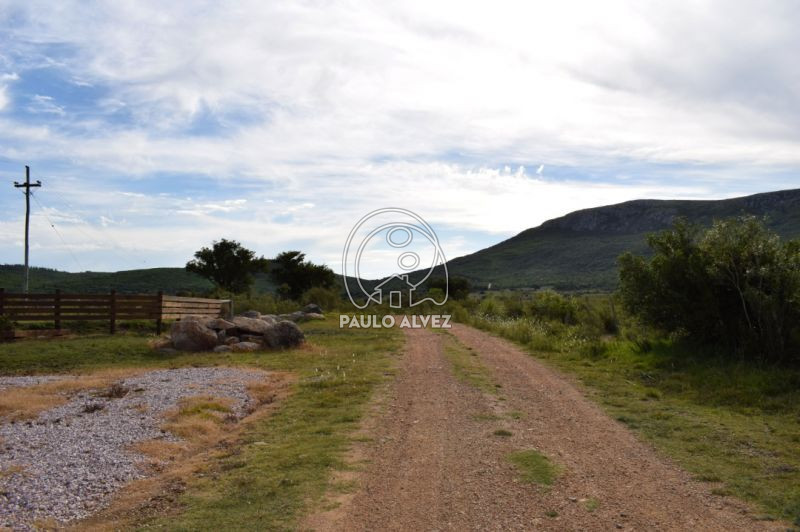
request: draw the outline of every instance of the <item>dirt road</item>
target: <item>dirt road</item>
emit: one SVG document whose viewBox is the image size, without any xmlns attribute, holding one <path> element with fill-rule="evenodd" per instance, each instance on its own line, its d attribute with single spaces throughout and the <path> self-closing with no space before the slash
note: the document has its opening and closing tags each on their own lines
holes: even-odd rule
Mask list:
<svg viewBox="0 0 800 532">
<path fill-rule="evenodd" d="M 304 527 L 319 530 L 618 530 L 725 530 L 786 529 L 781 524 L 755 520 L 743 502 L 710 494 L 710 486 L 692 480 L 689 475 L 661 457 L 587 399 L 568 380 L 534 360 L 512 344 L 471 328 L 456 325 L 448 335 L 424 330 L 406 330 L 406 348 L 384 408 L 368 421 L 366 432 L 375 442 L 359 451 L 369 464 L 354 479 L 358 488 L 354 495 L 337 497 L 337 508 L 311 516 Z M 524 483 L 507 458 L 511 451 L 537 449 L 563 470 L 550 488 Z M 458 378 L 445 352 L 448 345 L 474 356 L 469 363 L 481 365 L 496 392 Z M 500 429 L 508 432 L 505 436 L 494 434 Z"/>
</svg>

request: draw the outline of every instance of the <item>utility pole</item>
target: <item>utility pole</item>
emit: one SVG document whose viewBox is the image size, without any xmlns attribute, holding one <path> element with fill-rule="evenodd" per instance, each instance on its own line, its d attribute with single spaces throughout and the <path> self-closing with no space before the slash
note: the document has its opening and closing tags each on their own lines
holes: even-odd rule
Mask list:
<svg viewBox="0 0 800 532">
<path fill-rule="evenodd" d="M 30 168 L 26 164 L 25 168 L 26 172 L 26 181 L 23 183 L 14 182 L 14 186 L 17 188 L 25 188 L 26 205 L 25 228 L 25 271 L 24 292 L 28 294 L 29 288 L 29 229 L 30 207 L 30 196 L 32 187 L 41 187 L 41 183 L 38 179 L 34 184 L 30 184 Z"/>
</svg>

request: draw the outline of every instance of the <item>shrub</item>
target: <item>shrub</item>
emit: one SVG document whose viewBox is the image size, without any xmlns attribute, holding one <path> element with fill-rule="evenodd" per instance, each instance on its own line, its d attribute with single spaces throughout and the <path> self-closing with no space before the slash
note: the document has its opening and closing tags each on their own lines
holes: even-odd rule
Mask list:
<svg viewBox="0 0 800 532">
<path fill-rule="evenodd" d="M 319 304 L 325 312 L 337 309 L 341 307 L 343 300 L 338 291 L 332 288 L 327 288 L 318 286 L 311 288 L 304 293 L 300 301 L 305 305 L 311 303 Z"/>
<path fill-rule="evenodd" d="M 727 354 L 737 353 L 742 357 L 781 361 L 798 354 L 797 329 L 800 319 L 800 244 L 794 242 L 782 243 L 778 236 L 767 230 L 761 221 L 753 217 L 742 217 L 716 222 L 706 231 L 679 220 L 672 229 L 648 237 L 648 243 L 655 253 L 650 260 L 627 253 L 620 258 L 620 293 L 626 309 L 638 316 L 644 323 L 672 333 L 681 333 L 699 342 L 724 347 Z"/>
<path fill-rule="evenodd" d="M 529 305 L 528 314 L 533 316 L 537 316 L 549 320 L 556 320 L 566 324 L 574 324 L 578 321 L 577 317 L 578 311 L 577 306 L 573 299 L 552 291 L 542 291 L 534 294 Z"/>
</svg>

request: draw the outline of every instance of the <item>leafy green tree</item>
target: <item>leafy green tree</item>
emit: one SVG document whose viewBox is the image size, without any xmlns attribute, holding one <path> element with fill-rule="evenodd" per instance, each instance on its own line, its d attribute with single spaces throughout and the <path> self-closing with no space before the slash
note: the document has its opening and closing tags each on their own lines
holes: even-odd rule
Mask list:
<svg viewBox="0 0 800 532">
<path fill-rule="evenodd" d="M 194 254 L 195 259 L 186 264 L 186 271 L 195 273 L 210 280 L 220 288 L 235 293 L 243 293 L 248 291 L 254 282 L 253 274 L 257 272 L 266 271 L 269 263 L 264 257 L 256 257 L 256 253 L 244 247 L 238 241 L 222 239 L 218 241 L 214 241 L 211 248 L 203 247 Z"/>
<path fill-rule="evenodd" d="M 427 285 L 428 290 L 435 289 L 441 290 L 442 293 L 448 292 L 448 299 L 459 300 L 463 300 L 467 298 L 471 290 L 471 284 L 467 279 L 460 277 L 450 277 L 446 279 L 442 277 L 438 277 L 428 280 Z"/>
<path fill-rule="evenodd" d="M 649 237 L 648 242 L 654 253 L 651 259 L 626 254 L 620 257 L 620 292 L 624 306 L 648 324 L 672 332 L 684 333 L 701 342 L 726 347 L 728 352 L 765 359 L 781 360 L 800 351 L 798 324 L 800 320 L 800 244 L 792 242 L 783 243 L 756 218 L 748 216 L 715 222 L 711 228 L 705 231 L 680 221 L 670 230 Z"/>
<path fill-rule="evenodd" d="M 313 287 L 331 288 L 335 283 L 337 277 L 330 268 L 324 265 L 317 265 L 305 260 L 305 254 L 299 251 L 287 251 L 280 254 L 270 261 L 270 275 L 277 285 L 281 287 L 281 295 L 298 301 L 305 292 Z"/>
</svg>

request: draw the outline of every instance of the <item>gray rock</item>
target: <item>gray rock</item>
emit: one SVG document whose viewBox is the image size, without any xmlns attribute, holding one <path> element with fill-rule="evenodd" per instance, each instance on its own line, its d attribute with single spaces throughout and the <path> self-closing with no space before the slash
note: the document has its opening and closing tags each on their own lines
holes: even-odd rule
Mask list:
<svg viewBox="0 0 800 532">
<path fill-rule="evenodd" d="M 325 319 L 324 315 L 317 313 L 305 313 L 304 316 L 304 320 L 323 320 Z"/>
<path fill-rule="evenodd" d="M 302 311 L 303 312 L 307 314 L 310 313 L 319 314 L 323 314 L 323 310 L 322 309 L 319 305 L 314 303 L 310 303 L 303 308 Z"/>
<path fill-rule="evenodd" d="M 263 348 L 261 344 L 253 342 L 240 342 L 226 347 L 229 347 L 232 352 L 249 352 L 256 351 Z"/>
<path fill-rule="evenodd" d="M 240 338 L 235 336 L 230 336 L 226 338 L 225 343 L 227 345 L 232 345 L 240 342 Z"/>
<path fill-rule="evenodd" d="M 236 316 L 232 320 L 239 332 L 253 334 L 264 334 L 272 326 L 261 319 L 250 318 L 242 316 Z"/>
<path fill-rule="evenodd" d="M 265 346 L 275 349 L 280 348 L 288 348 L 298 346 L 304 342 L 304 334 L 300 328 L 293 322 L 284 320 L 279 322 L 266 333 L 263 340 Z"/>
<path fill-rule="evenodd" d="M 217 336 L 217 340 L 218 344 L 225 344 L 225 342 L 227 338 L 227 334 L 225 330 L 220 330 L 216 332 Z"/>
<path fill-rule="evenodd" d="M 262 315 L 260 319 L 270 325 L 275 325 L 278 321 L 278 320 L 275 316 L 269 315 Z"/>
<path fill-rule="evenodd" d="M 233 351 L 232 347 L 228 345 L 217 345 L 213 350 L 213 352 L 218 353 L 224 353 Z"/>
<path fill-rule="evenodd" d="M 301 311 L 297 311 L 287 315 L 285 319 L 290 321 L 297 322 L 301 321 L 305 318 L 305 313 Z"/>
<path fill-rule="evenodd" d="M 208 328 L 199 320 L 187 319 L 183 319 L 172 324 L 170 334 L 174 348 L 183 351 L 200 351 L 211 350 L 217 345 L 218 339 L 217 334 L 212 330 Z"/>
<path fill-rule="evenodd" d="M 241 312 L 241 316 L 248 318 L 257 319 L 261 318 L 261 316 L 260 312 L 253 310 L 249 310 L 242 313 Z"/>
<path fill-rule="evenodd" d="M 235 328 L 236 326 L 235 324 L 227 320 L 221 318 L 217 318 L 209 321 L 206 325 L 209 328 L 220 331 L 220 330 L 225 331 Z"/>
</svg>

